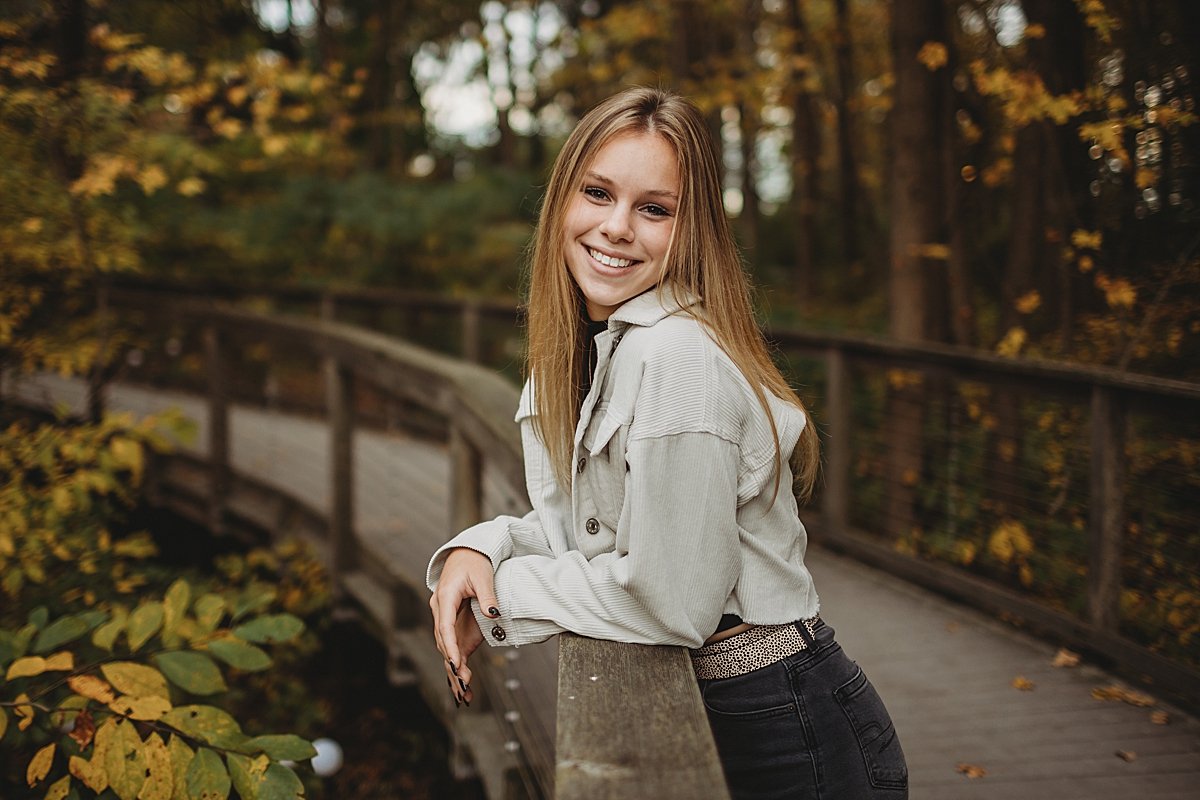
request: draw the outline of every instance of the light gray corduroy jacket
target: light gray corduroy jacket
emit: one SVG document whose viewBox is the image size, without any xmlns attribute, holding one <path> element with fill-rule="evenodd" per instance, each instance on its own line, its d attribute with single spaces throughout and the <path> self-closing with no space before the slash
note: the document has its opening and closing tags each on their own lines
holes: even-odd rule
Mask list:
<svg viewBox="0 0 1200 800">
<path fill-rule="evenodd" d="M 787 460 L 807 420 L 801 410 L 768 394 L 784 458 L 777 461 L 769 421 L 742 373 L 685 309 L 695 302 L 652 290 L 622 304 L 596 339 L 598 360 L 591 390 L 584 401 L 575 437 L 573 485 L 564 491 L 557 481 L 545 447 L 534 431 L 531 385 L 524 386 L 516 418 L 521 426 L 527 488 L 533 510 L 522 518 L 502 516 L 464 530 L 435 553 L 427 569 L 427 585 L 434 590 L 450 548 L 468 547 L 487 555 L 494 567 L 500 619 L 487 618 L 475 601 L 472 608 L 489 645 L 517 645 L 540 641 L 563 631 L 623 642 L 699 646 L 716 628 L 723 612 L 755 624 L 780 624 L 816 615 L 819 601 L 804 561 L 807 540 L 791 490 L 792 475 Z"/>
</svg>

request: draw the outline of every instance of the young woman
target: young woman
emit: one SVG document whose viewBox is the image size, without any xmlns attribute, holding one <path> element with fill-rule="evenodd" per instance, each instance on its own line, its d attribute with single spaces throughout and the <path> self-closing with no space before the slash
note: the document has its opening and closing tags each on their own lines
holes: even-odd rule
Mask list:
<svg viewBox="0 0 1200 800">
<path fill-rule="evenodd" d="M 724 769 L 734 798 L 893 799 L 907 797 L 907 769 L 892 723 L 873 687 L 818 616 L 818 598 L 804 561 L 806 537 L 792 489 L 807 498 L 818 466 L 817 437 L 800 401 L 770 359 L 750 306 L 749 286 L 723 210 L 718 157 L 701 114 L 689 102 L 668 92 L 638 88 L 612 96 L 583 117 L 556 159 L 542 206 L 530 270 L 527 376 L 518 411 L 532 511 L 523 518 L 503 517 L 468 528 L 436 552 L 427 570 L 436 637 L 456 702 L 471 700 L 469 657 L 479 645 L 530 644 L 566 630 L 603 640 L 688 646 Z"/>
</svg>

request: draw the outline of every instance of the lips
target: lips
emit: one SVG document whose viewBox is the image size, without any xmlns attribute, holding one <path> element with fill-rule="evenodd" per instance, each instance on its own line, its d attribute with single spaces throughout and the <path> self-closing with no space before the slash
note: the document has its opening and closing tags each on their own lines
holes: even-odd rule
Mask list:
<svg viewBox="0 0 1200 800">
<path fill-rule="evenodd" d="M 592 259 L 607 267 L 616 268 L 628 268 L 639 262 L 635 260 L 610 256 L 590 247 L 584 247 Z"/>
</svg>

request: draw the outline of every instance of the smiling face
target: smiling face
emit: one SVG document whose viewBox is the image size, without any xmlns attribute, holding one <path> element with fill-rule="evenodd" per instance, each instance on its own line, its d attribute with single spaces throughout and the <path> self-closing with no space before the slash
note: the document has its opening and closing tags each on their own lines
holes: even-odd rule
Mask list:
<svg viewBox="0 0 1200 800">
<path fill-rule="evenodd" d="M 663 137 L 649 133 L 624 133 L 612 139 L 601 147 L 585 171 L 565 218 L 563 244 L 567 268 L 584 297 L 588 314 L 593 321 L 606 320 L 619 305 L 657 285 L 661 278 L 679 204 L 680 184 L 677 156 Z"/>
</svg>

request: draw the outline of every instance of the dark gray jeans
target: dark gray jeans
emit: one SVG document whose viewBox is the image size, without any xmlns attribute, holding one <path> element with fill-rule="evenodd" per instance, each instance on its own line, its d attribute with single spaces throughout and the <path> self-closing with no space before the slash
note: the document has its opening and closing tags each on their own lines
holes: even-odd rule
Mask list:
<svg viewBox="0 0 1200 800">
<path fill-rule="evenodd" d="M 815 641 L 802 624 L 797 626 L 811 647 L 770 665 L 734 678 L 698 681 L 733 800 L 901 800 L 908 797 L 908 774 L 903 751 L 889 715 L 878 694 L 858 665 L 845 655 L 828 624 L 817 631 Z"/>
</svg>

